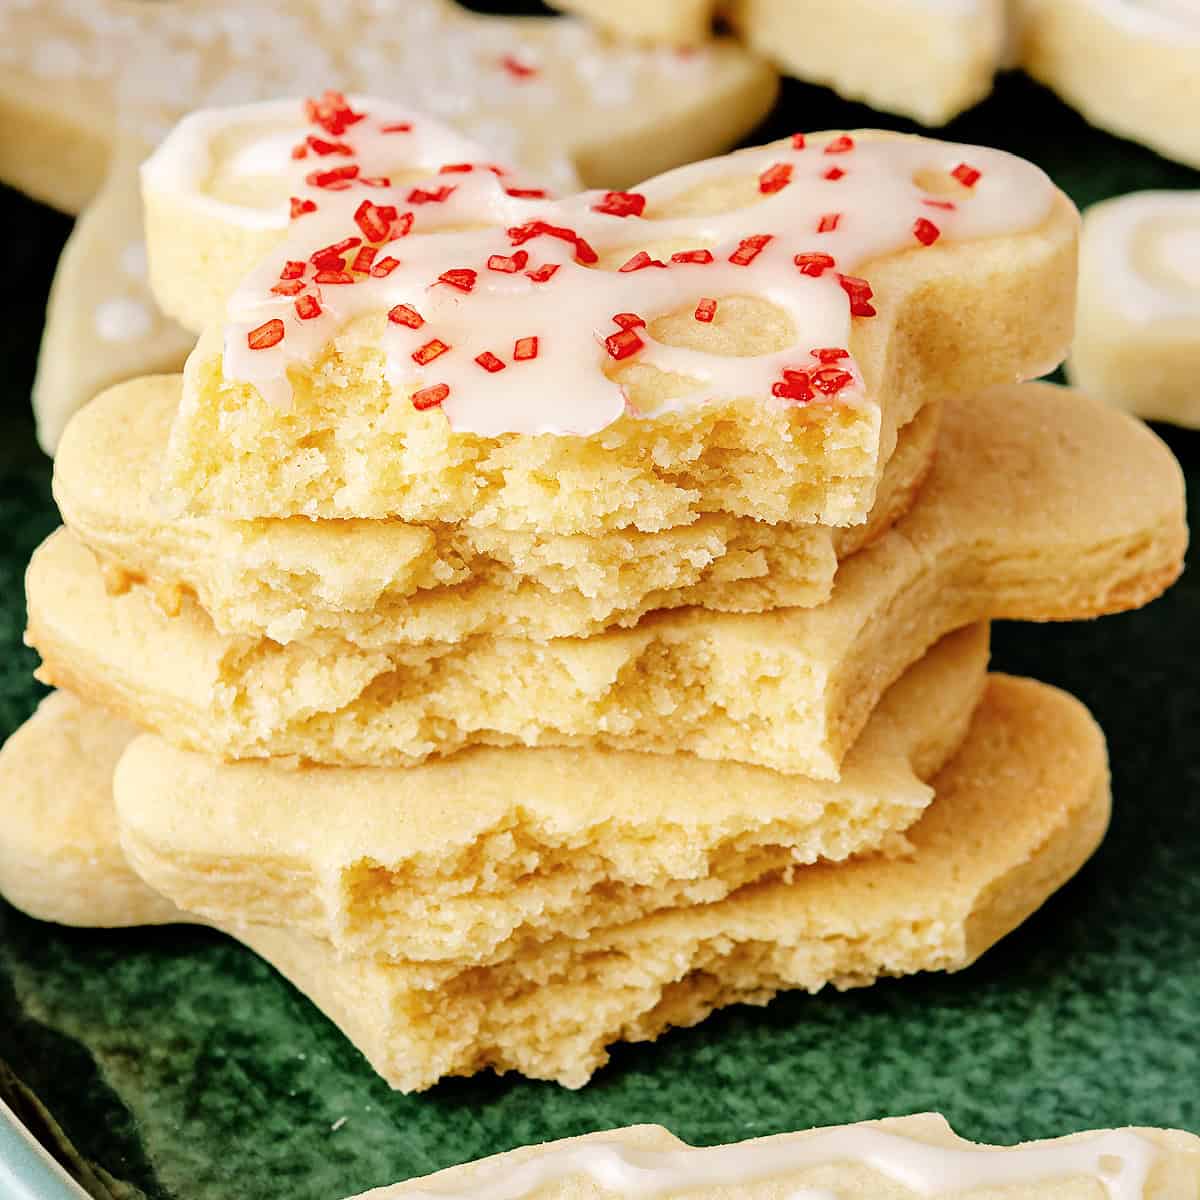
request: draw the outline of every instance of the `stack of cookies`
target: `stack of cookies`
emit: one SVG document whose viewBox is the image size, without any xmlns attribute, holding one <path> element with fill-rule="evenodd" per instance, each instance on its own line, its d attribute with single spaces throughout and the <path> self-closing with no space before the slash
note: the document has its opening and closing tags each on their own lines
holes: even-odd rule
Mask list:
<svg viewBox="0 0 1200 1200">
<path fill-rule="evenodd" d="M 232 933 L 274 963 L 338 1023 L 392 1085 L 408 1090 L 488 1067 L 582 1085 L 618 1039 L 646 1039 L 733 1002 L 763 1003 L 780 989 L 866 984 L 881 976 L 963 967 L 1034 909 L 1090 855 L 1108 819 L 1104 740 L 1078 703 L 1038 683 L 987 675 L 988 618 L 1076 619 L 1146 603 L 1178 574 L 1185 540 L 1180 475 L 1168 451 L 1138 423 L 1065 390 L 1013 381 L 1038 375 L 1063 357 L 1072 330 L 1077 213 L 1038 169 L 995 150 L 869 132 L 811 135 L 683 168 L 631 190 L 554 198 L 430 120 L 390 106 L 328 95 L 315 102 L 197 113 L 176 129 L 143 173 L 153 279 L 163 307 L 202 333 L 183 377 L 148 378 L 102 394 L 66 430 L 54 490 L 66 524 L 36 554 L 28 574 L 29 632 L 46 680 L 68 689 L 9 743 L 0 887 L 31 912 L 66 921 L 204 920 Z"/>
</svg>

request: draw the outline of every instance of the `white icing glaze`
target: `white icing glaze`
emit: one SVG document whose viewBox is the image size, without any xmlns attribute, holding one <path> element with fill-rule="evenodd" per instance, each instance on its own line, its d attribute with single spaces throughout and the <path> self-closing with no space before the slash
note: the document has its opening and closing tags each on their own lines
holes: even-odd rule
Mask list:
<svg viewBox="0 0 1200 1200">
<path fill-rule="evenodd" d="M 934 1198 L 979 1189 L 1083 1178 L 1098 1181 L 1111 1200 L 1143 1200 L 1147 1179 L 1159 1155 L 1156 1146 L 1132 1130 L 1109 1131 L 1079 1138 L 1009 1148 L 947 1147 L 915 1140 L 872 1125 L 860 1124 L 719 1147 L 648 1151 L 604 1138 L 548 1147 L 535 1156 L 487 1174 L 475 1172 L 461 1185 L 429 1186 L 418 1189 L 382 1189 L 370 1194 L 370 1200 L 448 1200 L 459 1196 L 473 1200 L 521 1200 L 550 1185 L 579 1176 L 629 1200 L 647 1200 L 701 1187 L 735 1186 L 770 1180 L 816 1167 L 841 1163 L 862 1164 L 921 1197 Z M 801 1191 L 798 1196 L 812 1200 L 814 1193 Z"/>
<path fill-rule="evenodd" d="M 1108 202 L 1087 216 L 1083 245 L 1083 276 L 1089 286 L 1101 286 L 1108 303 L 1129 319 L 1143 324 L 1165 319 L 1200 318 L 1200 192 L 1148 191 L 1130 194 Z"/>
<path fill-rule="evenodd" d="M 730 179 L 748 179 L 754 202 L 721 214 L 683 217 L 619 216 L 600 211 L 605 193 L 583 193 L 561 201 L 510 195 L 512 176 L 482 167 L 394 187 L 364 186 L 358 179 L 336 192 L 303 182 L 308 170 L 346 166 L 370 180 L 397 164 L 397 140 L 412 138 L 411 164 L 479 162 L 478 152 L 435 122 L 360 99 L 355 110 L 367 114 L 338 135 L 350 154 L 303 160 L 294 195 L 317 206 L 292 221 L 286 240 L 252 271 L 230 300 L 224 347 L 225 376 L 254 385 L 269 399 L 284 405 L 291 396 L 286 367 L 314 360 L 348 319 L 404 304 L 424 318 L 418 329 L 389 322 L 383 340 L 389 381 L 399 393 L 442 385 L 450 389 L 440 405 L 454 430 L 489 436 L 512 433 L 594 434 L 627 410 L 622 388 L 604 374 L 615 313 L 635 313 L 646 321 L 710 298 L 753 294 L 786 312 L 797 332 L 794 344 L 777 353 L 735 357 L 663 345 L 642 329 L 635 361 L 697 381 L 694 390 L 669 402 L 675 408 L 731 397 L 770 397 L 786 371 L 813 370 L 815 348 L 846 348 L 851 330 L 850 304 L 839 278 L 884 255 L 919 246 L 914 223 L 931 220 L 946 240 L 980 238 L 1036 228 L 1053 206 L 1054 188 L 1040 170 L 1003 152 L 920 139 L 866 139 L 840 152 L 828 138 L 778 145 L 680 168 L 648 182 L 637 191 L 650 215 L 703 185 Z M 412 233 L 380 247 L 377 257 L 402 260 L 385 279 L 354 274 L 354 284 L 317 283 L 312 253 L 346 237 L 363 237 L 353 214 L 366 200 L 413 215 Z M 246 109 L 190 117 L 145 168 L 148 185 L 195 192 L 210 166 L 212 139 L 247 119 Z M 626 272 L 592 269 L 573 240 L 544 235 L 524 240 L 510 232 L 531 221 L 571 230 L 599 255 L 620 250 L 619 263 L 642 247 L 665 242 L 712 251 L 711 264 L 681 263 Z M 981 174 L 971 187 L 958 190 L 949 211 L 914 181 L 925 172 L 946 174 L 964 161 Z M 305 262 L 304 294 L 317 297 L 321 315 L 301 320 L 292 295 L 271 294 L 288 262 Z M 254 174 L 279 169 L 279 146 L 269 139 L 237 151 L 238 168 Z M 851 376 L 837 392 L 842 403 L 865 403 L 858 371 L 848 359 L 836 365 Z M 813 277 L 797 269 L 795 254 L 831 255 L 837 266 Z M 282 322 L 284 336 L 270 347 L 251 349 L 250 335 L 273 319 Z M 435 338 L 452 348 L 425 365 L 414 363 L 413 354 Z M 765 195 L 753 183 L 771 169 L 789 174 L 788 183 Z M 518 255 L 528 260 L 512 274 L 488 269 L 489 257 Z M 748 264 L 735 263 L 743 239 L 764 235 L 768 239 Z M 413 203 L 413 189 L 453 188 L 443 203 Z M 445 271 L 475 271 L 469 291 L 438 280 Z M 537 357 L 517 362 L 514 344 L 537 337 Z M 480 354 L 495 354 L 506 366 L 491 374 L 475 361 Z M 263 222 L 262 211 L 241 209 L 235 220 Z M 397 118 L 412 124 L 411 133 L 384 132 Z M 836 229 L 820 232 L 822 216 L 837 213 Z M 538 283 L 528 272 L 553 267 L 553 277 Z"/>
<path fill-rule="evenodd" d="M 139 300 L 126 297 L 114 297 L 97 304 L 94 315 L 95 330 L 103 340 L 110 342 L 128 342 L 147 335 L 153 327 L 154 316 L 150 309 Z"/>
</svg>

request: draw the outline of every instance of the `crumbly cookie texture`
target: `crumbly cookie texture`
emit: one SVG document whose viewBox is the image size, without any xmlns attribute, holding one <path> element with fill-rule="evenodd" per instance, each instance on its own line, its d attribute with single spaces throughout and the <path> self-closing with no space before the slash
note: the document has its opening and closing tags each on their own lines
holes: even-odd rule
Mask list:
<svg viewBox="0 0 1200 1200">
<path fill-rule="evenodd" d="M 778 1200 L 990 1200 L 1002 1194 L 1005 1200 L 1085 1200 L 1105 1194 L 1117 1200 L 1194 1197 L 1200 1187 L 1200 1139 L 1188 1132 L 1141 1128 L 1086 1132 L 1056 1139 L 1003 1147 L 975 1144 L 956 1136 L 944 1118 L 935 1114 L 915 1115 L 779 1135 L 715 1147 L 692 1148 L 659 1126 L 635 1126 L 522 1148 L 364 1194 L 356 1200 L 533 1200 L 586 1200 L 647 1195 L 694 1200 Z"/>
<path fill-rule="evenodd" d="M 722 0 L 663 0 L 649 5 L 632 0 L 550 0 L 553 7 L 582 16 L 606 31 L 652 44 L 699 46 L 709 41 L 716 10 L 748 45 L 787 74 L 831 87 L 843 97 L 914 118 L 927 126 L 941 125 L 990 94 L 995 73 L 1004 60 L 1007 41 L 1006 13 L 1002 0 L 967 0 L 953 4 L 931 4 L 926 0 Z"/>
<path fill-rule="evenodd" d="M 410 0 L 382 9 L 370 0 L 351 0 L 332 6 L 319 0 L 179 0 L 151 6 L 134 0 L 38 0 L 0 4 L 0 179 L 68 211 L 83 212 L 63 256 L 53 290 L 35 394 L 40 439 L 51 452 L 68 417 L 100 391 L 122 379 L 180 367 L 194 340 L 161 313 L 148 288 L 138 183 L 138 166 L 177 119 L 202 106 L 267 100 L 324 85 L 419 104 L 487 146 L 492 159 L 519 162 L 556 185 L 618 186 L 733 145 L 762 119 L 777 94 L 776 74 L 765 62 L 726 38 L 691 53 L 617 45 L 575 21 L 499 18 L 472 13 L 447 0 Z"/>
<path fill-rule="evenodd" d="M 1165 156 L 1200 168 L 1200 122 L 1180 116 L 1200 112 L 1200 9 L 1187 0 L 1024 0 L 1020 3 L 1019 52 L 1023 68 L 1083 114 L 1094 125 L 1150 146 Z"/>
<path fill-rule="evenodd" d="M 715 767 L 689 756 L 662 757 L 590 750 L 473 750 L 432 766 L 404 769 L 310 768 L 290 771 L 271 764 L 217 762 L 153 739 L 117 771 L 115 787 L 125 853 L 146 882 L 181 906 L 215 921 L 271 925 L 327 939 L 345 956 L 454 962 L 458 967 L 502 961 L 553 937 L 579 938 L 663 908 L 710 902 L 772 872 L 884 850 L 896 855 L 908 849 L 902 835 L 933 798 L 926 783 L 961 745 L 985 683 L 988 649 L 987 627 L 975 626 L 948 638 L 887 693 L 848 759 L 839 783 L 823 782 L 730 764 Z M 316 845 L 309 833 L 317 824 L 326 831 Z"/>
<path fill-rule="evenodd" d="M 716 611 L 756 611 L 823 604 L 830 596 L 838 562 L 882 534 L 909 508 L 932 464 L 940 406 L 929 404 L 900 434 L 867 523 L 846 527 L 765 523 L 715 513 L 663 532 L 615 531 L 597 536 L 524 534 L 463 525 L 414 525 L 397 521 L 278 519 L 165 518 L 156 502 L 161 459 L 181 388 L 179 377 L 158 376 L 126 383 L 100 396 L 73 418 L 60 444 L 54 470 L 54 496 L 67 525 L 100 559 L 111 589 L 141 581 L 161 597 L 191 591 L 220 633 L 270 638 L 282 644 L 330 633 L 368 650 L 404 643 L 455 642 L 481 633 L 539 639 L 589 636 L 613 625 L 633 625 L 646 611 L 692 605 Z"/>
<path fill-rule="evenodd" d="M 795 139 L 679 169 L 626 193 L 585 193 L 558 202 L 511 188 L 484 164 L 449 164 L 455 182 L 328 190 L 326 170 L 310 174 L 285 241 L 263 258 L 230 299 L 226 323 L 207 329 L 187 364 L 183 397 L 164 460 L 163 495 L 175 514 L 451 521 L 562 534 L 671 528 L 713 512 L 766 520 L 848 525 L 865 519 L 899 429 L 933 398 L 1041 373 L 1061 358 L 1069 341 L 1075 281 L 1077 214 L 1038 169 L 1000 152 L 871 132 Z M 383 169 L 389 161 L 389 113 L 362 101 L 344 133 L 344 172 Z M 184 124 L 173 137 L 210 146 L 214 133 Z M 403 122 L 435 143 L 442 134 L 415 119 Z M 182 152 L 169 140 L 152 168 Z"/>
<path fill-rule="evenodd" d="M 863 986 L 882 976 L 963 968 L 1021 922 L 1080 867 L 1102 836 L 1110 810 L 1103 736 L 1080 704 L 1059 692 L 1031 682 L 994 675 L 962 750 L 935 780 L 937 798 L 908 836 L 914 852 L 903 859 L 870 858 L 805 868 L 777 881 L 749 885 L 723 901 L 663 911 L 615 929 L 594 931 L 583 943 L 561 938 L 494 966 L 456 970 L 451 964 L 389 964 L 367 959 L 341 960 L 328 942 L 276 929 L 241 925 L 235 934 L 274 964 L 334 1020 L 394 1087 L 419 1091 L 447 1075 L 509 1069 L 579 1087 L 604 1061 L 611 1041 L 654 1038 L 670 1027 L 692 1025 L 725 1003 L 763 1003 L 781 989 Z M 15 786 L 0 796 L 8 829 L 11 816 L 43 792 Z M 93 770 L 96 787 L 79 802 L 113 815 L 107 775 Z M 65 826 L 19 817 L 39 832 L 44 855 L 56 853 Z M 153 739 L 138 739 L 123 758 L 122 769 L 136 770 L 142 755 L 157 749 Z M 45 770 L 44 759 L 30 758 L 18 778 L 27 781 Z M 53 895 L 36 914 L 54 920 Z M 107 843 L 116 842 L 115 817 Z"/>
<path fill-rule="evenodd" d="M 1076 337 L 1067 367 L 1070 378 L 1095 396 L 1139 416 L 1200 428 L 1200 394 L 1195 383 L 1200 376 L 1200 191 L 1137 192 L 1095 205 L 1086 212 L 1081 245 L 1079 306 Z"/>
<path fill-rule="evenodd" d="M 668 754 L 683 750 L 711 759 L 748 761 L 780 770 L 832 779 L 883 690 L 945 632 L 981 618 L 1074 620 L 1139 606 L 1154 598 L 1179 575 L 1186 538 L 1182 476 L 1170 453 L 1153 434 L 1127 416 L 1069 390 L 1039 384 L 1010 386 L 946 403 L 936 464 L 913 509 L 893 530 L 842 565 L 830 602 L 816 608 L 739 615 L 686 610 L 649 616 L 633 629 L 544 643 L 493 637 L 365 650 L 329 636 L 282 647 L 268 640 L 221 637 L 195 601 L 134 586 L 124 595 L 109 595 L 91 555 L 67 532 L 58 533 L 35 555 L 28 575 L 29 639 L 43 657 L 42 677 L 110 707 L 184 747 L 232 758 L 287 756 L 327 763 L 407 764 L 470 744 L 591 744 Z"/>
</svg>

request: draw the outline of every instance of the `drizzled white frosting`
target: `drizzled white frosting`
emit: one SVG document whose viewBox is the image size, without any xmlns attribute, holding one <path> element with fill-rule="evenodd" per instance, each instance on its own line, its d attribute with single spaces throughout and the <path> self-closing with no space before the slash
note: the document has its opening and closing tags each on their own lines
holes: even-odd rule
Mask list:
<svg viewBox="0 0 1200 1200">
<path fill-rule="evenodd" d="M 712 1148 L 685 1148 L 663 1151 L 642 1150 L 617 1140 L 594 1139 L 550 1146 L 527 1160 L 486 1173 L 476 1170 L 464 1183 L 374 1191 L 369 1200 L 445 1200 L 460 1197 L 476 1200 L 523 1200 L 550 1185 L 581 1177 L 629 1200 L 647 1200 L 701 1187 L 735 1186 L 771 1180 L 816 1167 L 841 1163 L 861 1164 L 922 1197 L 935 1198 L 977 1189 L 1085 1178 L 1101 1184 L 1110 1200 L 1143 1200 L 1147 1179 L 1160 1153 L 1152 1143 L 1130 1129 L 1011 1148 L 947 1147 L 916 1140 L 872 1125 L 862 1124 Z M 803 1191 L 797 1195 L 807 1200 L 831 1193 Z"/>
<path fill-rule="evenodd" d="M 796 332 L 794 344 L 776 353 L 737 357 L 658 343 L 641 327 L 632 361 L 696 381 L 693 390 L 669 402 L 674 407 L 748 395 L 769 399 L 786 372 L 820 369 L 812 350 L 848 346 L 852 309 L 840 278 L 879 256 L 921 247 L 916 224 L 946 240 L 980 238 L 1036 228 L 1050 212 L 1055 190 L 1040 170 L 1004 152 L 927 140 L 868 136 L 843 149 L 829 137 L 779 144 L 678 169 L 638 187 L 635 196 L 647 215 L 609 215 L 604 192 L 586 192 L 561 201 L 510 194 L 515 180 L 451 133 L 431 120 L 375 101 L 354 100 L 355 111 L 366 114 L 336 138 L 351 152 L 285 163 L 276 137 L 238 148 L 234 169 L 251 173 L 289 172 L 299 197 L 317 208 L 293 219 L 285 241 L 251 272 L 229 302 L 224 351 L 225 377 L 253 384 L 273 402 L 288 403 L 288 365 L 313 362 L 347 320 L 404 305 L 420 316 L 419 328 L 389 322 L 382 342 L 389 380 L 398 392 L 445 386 L 441 407 L 454 430 L 492 436 L 507 433 L 593 434 L 627 411 L 624 392 L 603 370 L 614 361 L 605 340 L 621 330 L 612 317 L 631 312 L 645 321 L 710 300 L 749 294 L 785 312 Z M 311 260 L 315 251 L 349 237 L 365 238 L 354 217 L 364 200 L 412 215 L 411 233 L 378 248 L 376 262 L 395 256 L 401 263 L 383 279 L 356 274 L 354 284 L 320 284 Z M 155 185 L 197 189 L 210 164 L 211 139 L 247 120 L 253 109 L 201 114 L 180 126 L 146 168 Z M 747 180 L 748 205 L 712 215 L 662 216 L 680 196 L 724 179 Z M 642 248 L 663 244 L 712 251 L 712 263 L 675 262 L 627 272 L 594 269 L 590 249 L 618 264 Z M 320 316 L 301 320 L 292 295 L 271 294 L 288 262 L 304 262 L 304 293 L 318 299 Z M 365 184 L 401 164 L 420 166 L 465 162 L 476 167 L 390 187 Z M 979 175 L 949 197 L 922 190 L 925 173 L 944 177 L 964 162 Z M 358 168 L 359 177 L 333 192 L 303 181 L 312 171 L 330 167 Z M 841 402 L 863 401 L 861 378 L 848 357 L 836 365 L 851 377 L 836 390 Z M 809 275 L 797 267 L 796 254 L 828 254 L 836 265 Z M 265 348 L 251 348 L 251 335 L 277 319 L 283 336 Z M 571 237 L 512 233 L 532 221 L 571 231 Z M 451 348 L 423 365 L 412 357 L 435 338 Z M 439 280 L 444 272 L 473 271 L 468 290 Z M 523 260 L 511 274 L 488 268 L 493 255 Z M 414 187 L 426 193 L 452 188 L 444 202 L 414 203 Z M 242 209 L 241 222 L 279 221 L 279 215 Z M 537 337 L 537 357 L 520 359 L 514 345 Z M 740 264 L 738 249 L 748 237 L 764 243 Z M 475 359 L 494 354 L 504 367 L 489 373 Z M 786 180 L 777 190 L 754 182 L 772 172 Z M 539 269 L 554 269 L 544 282 L 529 277 Z M 397 124 L 412 125 L 409 132 L 385 132 Z"/>
</svg>

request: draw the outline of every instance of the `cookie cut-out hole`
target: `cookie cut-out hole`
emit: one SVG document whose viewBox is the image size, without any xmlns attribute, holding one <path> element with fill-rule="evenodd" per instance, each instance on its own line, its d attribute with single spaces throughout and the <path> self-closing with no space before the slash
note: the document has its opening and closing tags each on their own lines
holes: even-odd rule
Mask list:
<svg viewBox="0 0 1200 1200">
<path fill-rule="evenodd" d="M 972 194 L 971 189 L 965 186 L 947 170 L 939 170 L 931 168 L 922 168 L 913 174 L 913 182 L 923 191 L 931 195 L 959 200 L 967 198 Z"/>
</svg>

